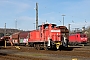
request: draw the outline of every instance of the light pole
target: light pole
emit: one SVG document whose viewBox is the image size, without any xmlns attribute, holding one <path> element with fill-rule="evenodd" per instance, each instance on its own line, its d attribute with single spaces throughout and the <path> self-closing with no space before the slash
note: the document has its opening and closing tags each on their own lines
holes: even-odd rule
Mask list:
<svg viewBox="0 0 90 60">
<path fill-rule="evenodd" d="M 70 35 L 70 25 L 72 24 L 68 24 L 69 33 Z"/>
<path fill-rule="evenodd" d="M 6 22 L 5 25 L 5 29 L 4 36 L 6 36 Z M 6 38 L 5 40 L 5 49 L 6 47 Z"/>
<path fill-rule="evenodd" d="M 38 3 L 36 1 L 36 30 L 38 30 Z"/>
<path fill-rule="evenodd" d="M 38 30 L 38 3 L 36 1 L 36 8 L 34 8 L 36 11 L 36 24 L 35 22 L 36 26 L 36 30 Z"/>
<path fill-rule="evenodd" d="M 67 16 L 63 14 L 62 17 L 63 15 L 63 27 L 64 25 L 64 16 Z"/>
</svg>

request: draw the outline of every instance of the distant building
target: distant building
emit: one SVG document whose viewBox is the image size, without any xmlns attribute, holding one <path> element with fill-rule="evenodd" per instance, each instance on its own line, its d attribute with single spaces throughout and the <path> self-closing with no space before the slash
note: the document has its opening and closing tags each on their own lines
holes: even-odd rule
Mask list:
<svg viewBox="0 0 90 60">
<path fill-rule="evenodd" d="M 12 29 L 6 28 L 6 34 L 9 34 L 10 35 L 16 32 L 19 32 L 24 30 Z M 0 28 L 0 34 L 4 33 L 2 34 L 4 34 L 5 32 L 5 28 Z"/>
</svg>

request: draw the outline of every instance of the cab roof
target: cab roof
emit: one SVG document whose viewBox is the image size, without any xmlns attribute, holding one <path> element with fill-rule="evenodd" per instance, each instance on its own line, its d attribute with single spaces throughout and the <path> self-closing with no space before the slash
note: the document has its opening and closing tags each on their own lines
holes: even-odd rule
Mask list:
<svg viewBox="0 0 90 60">
<path fill-rule="evenodd" d="M 44 24 L 44 26 L 49 26 L 49 24 Z M 58 26 L 55 24 L 50 24 L 53 26 Z M 41 25 L 37 26 L 39 27 L 43 26 Z"/>
</svg>

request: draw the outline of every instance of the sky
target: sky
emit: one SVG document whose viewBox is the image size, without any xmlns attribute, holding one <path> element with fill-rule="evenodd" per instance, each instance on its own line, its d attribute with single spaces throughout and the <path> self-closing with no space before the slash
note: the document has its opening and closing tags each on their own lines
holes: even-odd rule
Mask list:
<svg viewBox="0 0 90 60">
<path fill-rule="evenodd" d="M 36 26 L 34 23 L 36 22 L 36 9 L 35 11 L 36 3 L 37 1 L 38 5 L 38 24 L 41 25 L 42 23 L 47 21 L 49 23 L 54 23 L 58 25 L 63 25 L 63 16 L 61 15 L 65 15 L 64 18 L 64 25 L 68 27 L 68 24 L 72 24 L 70 25 L 71 27 L 71 29 L 78 28 L 82 28 L 83 26 L 87 27 L 90 26 L 90 0 L 0 0 L 0 28 L 4 28 L 5 26 L 5 22 L 6 24 L 6 28 L 16 28 L 22 30 L 31 30 L 35 29 L 35 25 Z M 16 23 L 17 20 L 17 24 Z M 17 27 L 15 26 L 17 25 Z"/>
</svg>

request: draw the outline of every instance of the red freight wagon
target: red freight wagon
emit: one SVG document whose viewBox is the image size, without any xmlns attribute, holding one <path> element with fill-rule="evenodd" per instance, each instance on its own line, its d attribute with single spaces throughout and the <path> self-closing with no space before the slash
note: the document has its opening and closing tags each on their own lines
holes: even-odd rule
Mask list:
<svg viewBox="0 0 90 60">
<path fill-rule="evenodd" d="M 56 26 L 56 24 L 41 24 L 43 25 L 39 25 L 39 29 L 38 30 L 34 30 L 30 32 L 29 40 L 28 41 L 29 45 L 35 47 L 37 49 L 42 49 L 40 48 L 46 49 L 50 48 L 53 49 L 51 48 L 59 49 L 60 46 L 67 47 L 68 46 L 68 42 L 69 38 L 68 40 L 69 36 L 69 32 L 68 29 L 64 26 Z"/>
<path fill-rule="evenodd" d="M 29 33 L 31 31 L 23 31 L 25 32 L 20 32 L 19 35 L 19 45 L 26 45 L 28 43 Z"/>
<path fill-rule="evenodd" d="M 18 45 L 19 43 L 19 33 L 21 32 L 17 32 L 17 33 L 12 34 L 12 41 L 14 45 Z"/>
<path fill-rule="evenodd" d="M 69 44 L 74 45 L 75 45 L 83 43 L 87 43 L 87 36 L 85 34 L 79 33 L 74 33 L 76 34 L 71 34 L 69 37 Z"/>
<path fill-rule="evenodd" d="M 20 32 L 19 34 L 19 38 L 22 38 L 23 39 L 28 37 L 30 31 L 23 31 L 25 32 Z"/>
<path fill-rule="evenodd" d="M 28 43 L 29 33 L 31 31 L 26 31 L 22 32 L 14 33 L 12 36 L 12 41 L 15 46 L 16 44 L 19 45 L 26 45 Z"/>
</svg>

